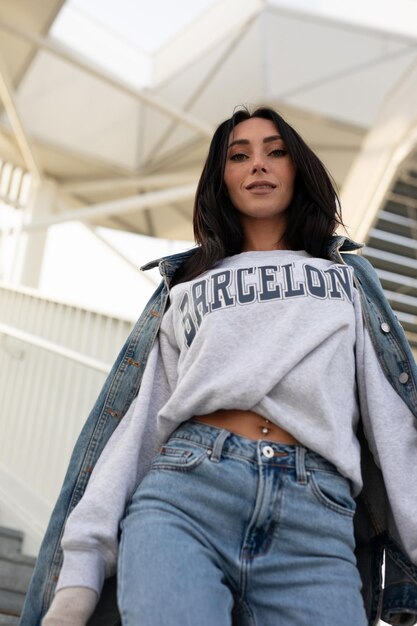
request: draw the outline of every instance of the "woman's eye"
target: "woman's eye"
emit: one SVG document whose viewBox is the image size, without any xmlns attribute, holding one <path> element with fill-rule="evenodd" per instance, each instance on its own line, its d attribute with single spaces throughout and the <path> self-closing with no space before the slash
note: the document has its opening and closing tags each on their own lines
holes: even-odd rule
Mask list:
<svg viewBox="0 0 417 626">
<path fill-rule="evenodd" d="M 236 153 L 230 157 L 230 160 L 237 161 L 242 161 L 246 159 L 248 157 L 243 153 Z"/>
<path fill-rule="evenodd" d="M 275 157 L 279 157 L 284 156 L 287 154 L 287 150 L 283 149 L 275 149 L 269 154 Z"/>
</svg>

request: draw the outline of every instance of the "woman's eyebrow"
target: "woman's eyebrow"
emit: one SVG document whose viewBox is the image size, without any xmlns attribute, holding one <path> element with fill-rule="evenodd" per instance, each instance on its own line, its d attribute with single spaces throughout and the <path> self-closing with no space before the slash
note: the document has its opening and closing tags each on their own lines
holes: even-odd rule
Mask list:
<svg viewBox="0 0 417 626">
<path fill-rule="evenodd" d="M 263 143 L 266 143 L 271 142 L 276 140 L 280 140 L 283 138 L 278 134 L 276 135 L 272 135 L 274 136 L 267 137 L 263 139 Z"/>
<path fill-rule="evenodd" d="M 235 145 L 247 145 L 250 143 L 249 140 L 245 139 L 238 139 L 240 140 L 235 140 L 229 144 L 228 149 Z"/>
<path fill-rule="evenodd" d="M 234 141 L 229 144 L 228 149 L 229 149 L 234 145 L 249 145 L 250 141 L 247 139 L 239 139 Z M 276 140 L 280 140 L 283 138 L 279 135 L 272 135 L 274 136 L 270 136 L 263 139 L 263 143 L 268 143 Z"/>
</svg>

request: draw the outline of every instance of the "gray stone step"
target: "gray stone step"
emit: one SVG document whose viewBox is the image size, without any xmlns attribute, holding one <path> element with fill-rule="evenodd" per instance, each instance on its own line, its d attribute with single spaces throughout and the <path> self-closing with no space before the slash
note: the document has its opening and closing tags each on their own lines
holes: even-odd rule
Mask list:
<svg viewBox="0 0 417 626">
<path fill-rule="evenodd" d="M 25 593 L 15 592 L 7 590 L 0 589 L 0 613 L 5 614 L 12 616 L 18 617 L 20 615 L 23 605 Z"/>
<path fill-rule="evenodd" d="M 26 593 L 30 580 L 34 566 L 35 559 L 22 555 L 16 555 L 14 558 L 10 557 L 0 557 L 0 589 L 5 591 L 9 590 L 15 592 Z M 2 608 L 0 604 L 0 612 Z"/>
<path fill-rule="evenodd" d="M 21 554 L 21 550 L 23 534 L 19 531 L 2 527 L 0 527 L 0 626 L 13 626 L 18 624 L 18 617 L 21 611 L 36 559 L 32 557 Z"/>
<path fill-rule="evenodd" d="M 19 531 L 7 528 L 0 526 L 0 556 L 6 556 L 15 554 L 20 553 L 23 539 L 23 533 Z"/>
<path fill-rule="evenodd" d="M 14 616 L 0 613 L 0 626 L 18 626 L 19 620 L 19 618 Z"/>
</svg>

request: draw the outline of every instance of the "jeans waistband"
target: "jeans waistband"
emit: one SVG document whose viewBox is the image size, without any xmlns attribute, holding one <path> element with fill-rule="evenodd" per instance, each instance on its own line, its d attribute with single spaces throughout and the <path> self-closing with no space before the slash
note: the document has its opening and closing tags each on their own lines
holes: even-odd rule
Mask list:
<svg viewBox="0 0 417 626">
<path fill-rule="evenodd" d="M 218 462 L 223 455 L 232 455 L 256 462 L 260 461 L 269 464 L 295 468 L 301 481 L 306 480 L 305 471 L 317 469 L 340 474 L 335 465 L 328 461 L 319 454 L 299 444 L 288 444 L 262 439 L 255 441 L 236 434 L 228 430 L 215 427 L 207 424 L 190 420 L 181 424 L 171 435 L 170 439 L 189 440 L 207 449 L 209 453 L 211 461 Z"/>
</svg>

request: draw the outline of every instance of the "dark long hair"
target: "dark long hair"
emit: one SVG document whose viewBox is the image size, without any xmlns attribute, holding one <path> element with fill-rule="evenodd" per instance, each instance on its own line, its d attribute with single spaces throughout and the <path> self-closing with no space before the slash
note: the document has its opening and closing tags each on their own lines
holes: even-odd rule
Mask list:
<svg viewBox="0 0 417 626">
<path fill-rule="evenodd" d="M 326 243 L 339 224 L 343 226 L 339 199 L 329 174 L 320 160 L 299 135 L 276 111 L 267 107 L 259 107 L 252 114 L 245 108 L 240 109 L 218 127 L 213 136 L 206 161 L 198 185 L 194 204 L 193 223 L 195 240 L 198 246 L 192 257 L 188 258 L 175 274 L 174 283 L 182 282 L 193 278 L 212 267 L 223 258 L 241 252 L 244 244 L 243 233 L 238 212 L 230 201 L 224 181 L 224 172 L 230 133 L 237 124 L 255 117 L 269 120 L 274 123 L 296 168 L 293 198 L 287 210 L 287 226 L 283 237 L 286 247 L 295 250 L 305 250 L 314 256 L 326 258 Z"/>
</svg>

